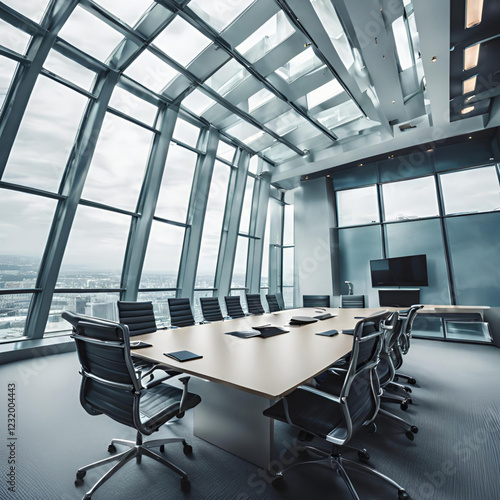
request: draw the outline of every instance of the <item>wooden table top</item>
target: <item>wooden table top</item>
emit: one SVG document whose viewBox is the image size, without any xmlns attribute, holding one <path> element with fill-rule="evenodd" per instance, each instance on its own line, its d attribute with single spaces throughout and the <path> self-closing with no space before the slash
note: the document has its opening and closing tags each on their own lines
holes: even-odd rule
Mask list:
<svg viewBox="0 0 500 500">
<path fill-rule="evenodd" d="M 140 336 L 141 340 L 152 344 L 152 347 L 134 350 L 134 355 L 208 380 L 225 384 L 273 400 L 279 398 L 323 371 L 334 362 L 352 349 L 353 335 L 342 334 L 342 329 L 352 329 L 358 321 L 357 317 L 364 317 L 388 308 L 343 309 L 329 308 L 322 310 L 315 308 L 300 308 L 230 320 L 173 329 L 166 329 Z M 267 338 L 239 338 L 225 333 L 237 330 L 247 330 L 265 324 L 284 327 L 290 332 Z M 326 311 L 338 316 L 303 326 L 288 326 L 291 316 L 316 316 Z M 181 350 L 189 350 L 204 357 L 181 363 L 162 354 Z M 314 333 L 337 328 L 339 334 L 332 337 L 319 336 Z"/>
</svg>

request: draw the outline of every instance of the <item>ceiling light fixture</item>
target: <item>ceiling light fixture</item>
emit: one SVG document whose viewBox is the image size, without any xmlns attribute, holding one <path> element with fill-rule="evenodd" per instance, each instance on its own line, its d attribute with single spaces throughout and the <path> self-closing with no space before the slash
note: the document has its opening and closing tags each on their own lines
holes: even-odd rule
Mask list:
<svg viewBox="0 0 500 500">
<path fill-rule="evenodd" d="M 468 97 L 465 99 L 465 103 L 468 103 L 469 102 L 477 96 L 474 95 L 476 94 L 472 95 Z"/>
<path fill-rule="evenodd" d="M 466 0 L 466 18 L 465 27 L 470 28 L 475 26 L 481 23 L 482 18 L 483 4 L 483 0 Z"/>
<path fill-rule="evenodd" d="M 461 114 L 465 114 L 469 113 L 474 110 L 474 106 L 470 106 L 466 107 L 461 110 Z"/>
<path fill-rule="evenodd" d="M 432 64 L 433 63 L 437 61 L 437 57 L 435 56 L 433 56 L 431 60 Z"/>
<path fill-rule="evenodd" d="M 477 75 L 475 75 L 463 81 L 463 94 L 466 94 L 474 91 L 476 85 Z"/>
<path fill-rule="evenodd" d="M 467 47 L 464 51 L 464 70 L 466 71 L 473 68 L 477 66 L 478 62 L 480 43 Z"/>
</svg>

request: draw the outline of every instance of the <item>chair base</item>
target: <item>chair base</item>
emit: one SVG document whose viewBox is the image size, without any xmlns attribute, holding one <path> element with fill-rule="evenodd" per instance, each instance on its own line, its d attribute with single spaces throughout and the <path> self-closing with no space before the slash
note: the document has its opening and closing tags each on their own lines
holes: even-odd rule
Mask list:
<svg viewBox="0 0 500 500">
<path fill-rule="evenodd" d="M 119 439 L 113 439 L 108 447 L 108 452 L 112 453 L 116 452 L 115 444 L 122 445 L 130 449 L 117 454 L 82 467 L 76 472 L 75 486 L 79 486 L 83 484 L 83 480 L 87 471 L 110 462 L 119 461 L 100 478 L 84 496 L 82 500 L 90 500 L 95 491 L 101 486 L 129 461 L 135 458 L 137 463 L 141 463 L 142 456 L 147 456 L 164 465 L 176 473 L 181 476 L 181 490 L 186 492 L 190 490 L 190 483 L 187 474 L 181 469 L 172 463 L 150 449 L 158 447 L 160 452 L 163 452 L 165 444 L 177 442 L 182 442 L 184 454 L 188 455 L 192 453 L 192 447 L 182 438 L 169 438 L 142 442 L 142 435 L 138 432 L 136 442 Z"/>
<path fill-rule="evenodd" d="M 396 372 L 394 379 L 394 381 L 396 381 L 400 378 L 402 378 L 412 385 L 416 384 L 416 379 L 411 376 L 403 374 Z"/>
<path fill-rule="evenodd" d="M 400 424 L 406 428 L 405 433 L 406 437 L 411 441 L 415 440 L 414 439 L 414 434 L 418 433 L 418 427 L 412 424 L 398 416 L 391 413 L 384 409 L 380 408 L 378 414 L 386 417 Z"/>
<path fill-rule="evenodd" d="M 346 471 L 346 468 L 351 468 L 359 471 L 366 472 L 379 478 L 398 489 L 398 500 L 410 500 L 409 494 L 405 491 L 403 487 L 387 476 L 363 464 L 342 457 L 335 446 L 332 453 L 328 453 L 322 450 L 309 446 L 304 448 L 321 456 L 323 458 L 293 464 L 277 473 L 272 483 L 273 487 L 280 488 L 283 483 L 283 474 L 287 471 L 294 467 L 309 464 L 316 464 L 325 463 L 333 470 L 337 471 L 344 481 L 350 493 L 355 500 L 361 500 Z"/>
</svg>

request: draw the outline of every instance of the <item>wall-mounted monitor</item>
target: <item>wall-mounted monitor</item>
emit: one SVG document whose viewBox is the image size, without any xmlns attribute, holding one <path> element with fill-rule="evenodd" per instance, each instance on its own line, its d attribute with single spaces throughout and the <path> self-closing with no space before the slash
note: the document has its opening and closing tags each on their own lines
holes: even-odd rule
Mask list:
<svg viewBox="0 0 500 500">
<path fill-rule="evenodd" d="M 373 287 L 395 286 L 428 286 L 426 254 L 383 259 L 371 260 L 370 264 L 371 278 Z"/>
</svg>

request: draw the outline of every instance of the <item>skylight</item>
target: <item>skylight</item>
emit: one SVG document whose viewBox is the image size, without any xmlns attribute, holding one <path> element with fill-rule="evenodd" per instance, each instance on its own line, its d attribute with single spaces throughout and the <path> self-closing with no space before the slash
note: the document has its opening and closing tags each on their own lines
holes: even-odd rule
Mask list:
<svg viewBox="0 0 500 500">
<path fill-rule="evenodd" d="M 292 83 L 299 78 L 325 65 L 322 62 L 314 53 L 312 47 L 309 47 L 300 53 L 289 61 L 283 66 L 277 69 L 275 73 L 288 83 Z"/>
<path fill-rule="evenodd" d="M 399 63 L 402 71 L 403 71 L 411 67 L 413 64 L 407 29 L 403 16 L 401 16 L 393 22 L 392 27 L 394 37 L 398 56 Z"/>
<path fill-rule="evenodd" d="M 43 65 L 44 68 L 54 73 L 86 90 L 89 90 L 96 76 L 94 72 L 74 61 L 66 57 L 54 50 L 51 50 Z"/>
<path fill-rule="evenodd" d="M 288 133 L 297 128 L 305 123 L 305 121 L 297 112 L 293 110 L 289 110 L 281 115 L 266 123 L 266 127 L 273 131 L 278 135 L 282 136 Z"/>
<path fill-rule="evenodd" d="M 253 125 L 245 121 L 241 120 L 235 124 L 225 130 L 226 133 L 234 137 L 247 145 L 255 141 L 265 134 L 264 132 Z"/>
<path fill-rule="evenodd" d="M 211 98 L 199 90 L 195 89 L 182 101 L 182 105 L 184 106 L 196 115 L 200 116 L 210 107 L 216 102 Z"/>
<path fill-rule="evenodd" d="M 248 38 L 236 47 L 236 50 L 246 58 L 251 63 L 256 62 L 294 33 L 294 29 L 287 19 L 283 11 L 280 11 L 261 26 Z"/>
<path fill-rule="evenodd" d="M 206 37 L 199 31 L 183 19 L 178 14 L 172 21 L 160 34 L 153 42 L 161 50 L 170 57 L 185 67 L 189 65 L 206 47 L 210 45 L 211 40 Z"/>
<path fill-rule="evenodd" d="M 205 82 L 207 85 L 222 96 L 225 95 L 247 78 L 250 74 L 247 70 L 234 59 L 230 59 L 225 65 L 209 78 Z"/>
<path fill-rule="evenodd" d="M 259 91 L 253 95 L 249 97 L 248 102 L 248 112 L 251 113 L 272 100 L 275 95 L 265 88 L 264 88 Z"/>
<path fill-rule="evenodd" d="M 20 13 L 38 23 L 40 22 L 48 4 L 50 0 L 3 0 L 3 4 L 4 3 Z"/>
<path fill-rule="evenodd" d="M 332 98 L 339 94 L 343 91 L 343 88 L 337 80 L 334 79 L 323 85 L 308 93 L 306 97 L 307 99 L 307 105 L 309 110 L 331 98 Z"/>
<path fill-rule="evenodd" d="M 81 50 L 103 62 L 106 61 L 123 38 L 121 34 L 99 19 L 81 7 L 77 6 L 67 21 L 59 32 L 59 36 Z"/>
<path fill-rule="evenodd" d="M 319 122 L 329 129 L 334 129 L 363 116 L 363 114 L 352 100 L 349 100 L 339 105 L 327 110 L 320 112 L 316 116 Z"/>
<path fill-rule="evenodd" d="M 236 18 L 240 16 L 244 10 L 254 2 L 254 0 L 218 0 L 214 1 L 200 0 L 190 0 L 188 7 L 190 8 L 201 18 L 211 26 L 218 32 L 222 31 L 233 22 Z"/>
<path fill-rule="evenodd" d="M 151 52 L 146 50 L 139 55 L 129 67 L 125 70 L 124 74 L 135 80 L 155 92 L 160 93 L 179 73 Z"/>
<path fill-rule="evenodd" d="M 28 34 L 20 30 L 0 19 L 0 45 L 8 48 L 22 55 L 26 53 L 27 46 L 31 38 Z"/>
<path fill-rule="evenodd" d="M 94 0 L 95 2 L 127 24 L 133 27 L 151 5 L 153 0 L 136 0 L 132 1 L 116 0 Z"/>
</svg>

